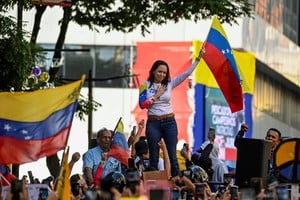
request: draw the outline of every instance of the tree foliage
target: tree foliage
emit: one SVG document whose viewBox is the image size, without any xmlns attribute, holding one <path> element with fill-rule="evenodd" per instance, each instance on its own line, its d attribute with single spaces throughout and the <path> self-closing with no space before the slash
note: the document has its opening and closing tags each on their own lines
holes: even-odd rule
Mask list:
<svg viewBox="0 0 300 200">
<path fill-rule="evenodd" d="M 141 0 L 137 1 L 133 0 L 72 0 L 72 7 L 62 7 L 63 11 L 63 16 L 60 22 L 60 31 L 55 46 L 53 60 L 58 61 L 61 59 L 61 50 L 63 47 L 68 26 L 71 21 L 82 26 L 86 26 L 93 30 L 99 31 L 99 28 L 103 28 L 108 32 L 115 30 L 123 32 L 131 32 L 135 30 L 140 30 L 142 34 L 149 32 L 150 26 L 154 24 L 162 25 L 171 21 L 176 22 L 180 20 L 191 20 L 196 22 L 200 20 L 209 18 L 215 15 L 219 18 L 221 22 L 226 22 L 231 24 L 237 22 L 237 18 L 243 16 L 251 16 L 252 5 L 246 0 Z M 33 5 L 31 0 L 10 0 L 8 1 L 0 1 L 0 13 L 5 12 L 14 6 L 22 7 L 26 10 L 35 9 L 36 11 L 30 42 L 23 47 L 25 51 L 27 45 L 36 43 L 40 27 L 41 20 L 44 13 L 48 6 L 43 4 Z M 50 74 L 50 81 L 54 81 L 58 68 L 51 68 L 49 72 Z M 28 65 L 25 60 L 15 64 L 19 65 L 25 69 Z M 19 54 L 18 49 L 13 48 L 16 54 Z M 27 71 L 19 70 L 20 74 L 23 74 Z M 21 50 L 23 54 L 25 52 Z"/>
<path fill-rule="evenodd" d="M 39 48 L 35 45 L 30 43 L 26 39 L 26 35 L 28 38 L 28 33 L 21 31 L 20 33 L 15 22 L 15 21 L 12 17 L 8 17 L 0 15 L 0 54 L 0 91 L 4 91 L 11 90 L 12 88 L 16 91 L 21 91 L 23 84 L 28 77 L 31 71 L 31 68 L 35 65 L 35 61 L 42 58 L 42 54 Z"/>
<path fill-rule="evenodd" d="M 119 1 L 111 0 L 94 0 L 80 1 L 73 1 L 71 20 L 80 25 L 86 25 L 91 29 L 96 29 L 103 26 L 108 32 L 114 30 L 125 32 L 130 32 L 137 29 L 140 29 L 142 34 L 149 32 L 149 27 L 154 24 L 161 25 L 171 21 L 176 22 L 183 19 L 187 20 L 191 20 L 196 22 L 200 20 L 209 18 L 215 15 L 217 15 L 221 22 L 226 22 L 231 24 L 237 22 L 237 18 L 243 16 L 251 16 L 251 4 L 246 0 L 167 0 L 142 0 L 138 1 L 132 0 L 123 0 Z"/>
</svg>

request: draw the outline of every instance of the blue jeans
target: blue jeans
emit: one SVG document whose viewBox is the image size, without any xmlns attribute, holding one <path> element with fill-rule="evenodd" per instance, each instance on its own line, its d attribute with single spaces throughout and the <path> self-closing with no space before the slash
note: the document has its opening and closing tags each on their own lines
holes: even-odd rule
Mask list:
<svg viewBox="0 0 300 200">
<path fill-rule="evenodd" d="M 146 135 L 149 148 L 150 164 L 151 167 L 157 169 L 159 157 L 159 151 L 160 151 L 159 147 L 158 142 L 163 138 L 165 142 L 170 160 L 171 168 L 171 173 L 172 177 L 177 175 L 179 171 L 179 167 L 177 158 L 176 153 L 176 149 L 178 140 L 177 135 L 178 137 L 178 133 L 177 124 L 175 118 L 168 118 L 166 119 L 161 120 L 153 119 L 149 119 L 147 120 L 146 129 Z"/>
</svg>

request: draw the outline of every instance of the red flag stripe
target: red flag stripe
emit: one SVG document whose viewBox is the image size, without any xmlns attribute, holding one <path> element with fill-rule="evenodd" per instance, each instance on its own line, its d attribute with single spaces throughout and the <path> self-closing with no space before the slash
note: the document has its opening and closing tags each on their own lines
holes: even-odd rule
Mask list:
<svg viewBox="0 0 300 200">
<path fill-rule="evenodd" d="M 0 164 L 20 164 L 37 160 L 42 157 L 52 155 L 58 151 L 63 149 L 66 145 L 69 133 L 70 126 L 53 136 L 46 139 L 40 140 L 19 140 L 9 137 L 2 137 L 0 141 Z M 12 151 L 8 151 L 9 148 Z M 16 147 L 17 148 L 13 148 L 13 146 Z"/>
<path fill-rule="evenodd" d="M 128 166 L 128 158 L 130 158 L 130 152 L 129 152 L 123 148 L 119 146 L 116 144 L 112 144 L 112 146 L 109 152 L 108 151 L 108 155 L 113 157 L 120 161 L 123 164 L 127 166 Z"/>
<path fill-rule="evenodd" d="M 206 63 L 209 67 L 213 74 L 227 102 L 228 102 L 232 112 L 235 112 L 243 109 L 243 104 L 240 103 L 244 101 L 241 95 L 242 91 L 240 83 L 238 82 L 230 64 L 224 56 L 222 52 L 212 44 L 206 42 L 205 46 L 206 52 L 203 57 Z"/>
</svg>

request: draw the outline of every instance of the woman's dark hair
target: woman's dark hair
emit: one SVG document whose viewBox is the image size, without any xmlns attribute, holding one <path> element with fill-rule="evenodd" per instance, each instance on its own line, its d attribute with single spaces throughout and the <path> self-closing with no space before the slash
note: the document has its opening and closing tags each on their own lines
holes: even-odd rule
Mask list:
<svg viewBox="0 0 300 200">
<path fill-rule="evenodd" d="M 167 67 L 167 71 L 165 79 L 163 80 L 161 84 L 167 86 L 167 85 L 170 80 L 170 73 L 168 64 L 164 61 L 162 60 L 158 60 L 154 62 L 149 72 L 148 82 L 149 80 L 150 82 L 150 86 L 149 86 L 150 88 L 154 81 L 154 76 L 153 72 L 161 65 L 165 65 Z"/>
</svg>

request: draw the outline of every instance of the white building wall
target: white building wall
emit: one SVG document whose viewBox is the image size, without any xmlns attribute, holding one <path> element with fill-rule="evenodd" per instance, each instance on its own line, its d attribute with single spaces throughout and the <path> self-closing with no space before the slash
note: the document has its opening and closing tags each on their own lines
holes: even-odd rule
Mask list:
<svg viewBox="0 0 300 200">
<path fill-rule="evenodd" d="M 274 128 L 278 129 L 281 133 L 283 137 L 299 137 L 299 131 L 292 127 L 258 110 L 253 108 L 253 113 L 252 111 L 254 121 L 253 122 L 253 131 L 252 136 L 253 138 L 264 139 L 267 131 L 270 128 Z"/>
</svg>

